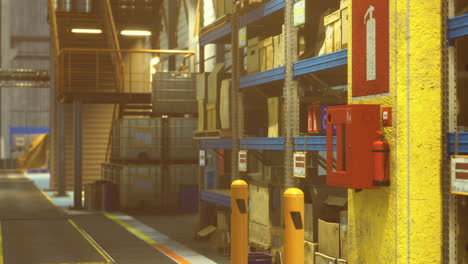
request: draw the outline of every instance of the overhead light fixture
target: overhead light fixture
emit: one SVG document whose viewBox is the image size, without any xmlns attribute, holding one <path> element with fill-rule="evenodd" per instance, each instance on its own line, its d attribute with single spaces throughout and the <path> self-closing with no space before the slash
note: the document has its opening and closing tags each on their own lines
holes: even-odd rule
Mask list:
<svg viewBox="0 0 468 264">
<path fill-rule="evenodd" d="M 92 29 L 78 28 L 74 28 L 70 31 L 73 33 L 84 34 L 101 34 L 102 32 L 102 30 L 100 29 Z"/>
<path fill-rule="evenodd" d="M 121 33 L 121 35 L 130 36 L 150 36 L 151 34 L 151 32 L 150 31 L 142 30 L 122 30 Z"/>
</svg>

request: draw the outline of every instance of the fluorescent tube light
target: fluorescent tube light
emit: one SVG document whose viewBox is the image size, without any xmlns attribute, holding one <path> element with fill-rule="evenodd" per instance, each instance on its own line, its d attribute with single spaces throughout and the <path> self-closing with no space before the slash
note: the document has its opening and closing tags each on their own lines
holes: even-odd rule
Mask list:
<svg viewBox="0 0 468 264">
<path fill-rule="evenodd" d="M 150 36 L 151 34 L 151 32 L 150 31 L 142 30 L 122 30 L 121 33 L 122 35 L 131 36 Z"/>
<path fill-rule="evenodd" d="M 92 29 L 78 28 L 74 28 L 70 31 L 73 33 L 84 34 L 101 34 L 102 32 L 102 30 L 100 29 Z"/>
</svg>

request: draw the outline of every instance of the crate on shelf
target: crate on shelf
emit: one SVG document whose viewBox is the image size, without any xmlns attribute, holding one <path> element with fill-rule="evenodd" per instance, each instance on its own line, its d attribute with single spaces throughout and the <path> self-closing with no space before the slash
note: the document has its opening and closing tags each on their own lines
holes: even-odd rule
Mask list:
<svg viewBox="0 0 468 264">
<path fill-rule="evenodd" d="M 181 208 L 180 193 L 184 186 L 193 185 L 198 185 L 198 164 L 187 164 L 185 165 L 181 164 L 173 165 L 168 165 L 164 177 L 165 177 L 165 183 L 163 186 L 165 194 L 164 202 L 166 207 L 178 210 Z"/>
<path fill-rule="evenodd" d="M 122 167 L 122 174 L 120 184 L 120 196 L 121 208 L 129 210 L 136 210 L 161 209 L 165 207 L 164 202 L 164 198 L 163 175 L 161 166 L 151 165 L 126 165 Z"/>
<path fill-rule="evenodd" d="M 120 119 L 115 121 L 114 123 L 112 139 L 112 151 L 111 160 L 118 162 L 135 162 L 158 161 L 162 159 L 162 138 L 163 140 L 162 122 L 162 118 L 152 118 L 140 119 L 136 118 L 134 119 Z"/>
<path fill-rule="evenodd" d="M 168 134 L 167 143 L 166 160 L 173 162 L 196 162 L 198 159 L 198 144 L 193 138 L 193 134 L 196 129 L 197 125 L 197 119 L 193 118 L 168 118 Z"/>
<path fill-rule="evenodd" d="M 188 114 L 197 113 L 198 109 L 196 97 L 196 74 L 187 72 L 158 72 L 153 75 L 152 95 L 153 109 L 153 113 L 173 114 L 171 113 Z"/>
</svg>

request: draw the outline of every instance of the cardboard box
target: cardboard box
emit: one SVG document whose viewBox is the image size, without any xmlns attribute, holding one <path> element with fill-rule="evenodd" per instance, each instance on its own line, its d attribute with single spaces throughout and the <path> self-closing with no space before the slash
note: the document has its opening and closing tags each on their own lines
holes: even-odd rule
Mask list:
<svg viewBox="0 0 468 264">
<path fill-rule="evenodd" d="M 226 250 L 230 247 L 229 234 L 227 230 L 222 230 L 216 229 L 214 233 L 211 236 L 211 240 L 213 247 L 219 250 Z"/>
<path fill-rule="evenodd" d="M 318 237 L 319 251 L 324 254 L 331 257 L 338 258 L 340 254 L 340 223 L 332 223 L 326 222 L 320 219 L 318 221 Z"/>
<path fill-rule="evenodd" d="M 206 108 L 207 118 L 207 130 L 215 130 L 219 129 L 219 123 L 218 121 L 219 117 L 218 112 L 217 105 L 211 104 L 207 104 Z"/>
<path fill-rule="evenodd" d="M 208 78 L 209 73 L 198 73 L 196 79 L 197 98 L 197 100 L 206 99 L 206 92 L 207 88 Z"/>
<path fill-rule="evenodd" d="M 325 38 L 325 54 L 330 53 L 339 50 L 341 50 L 341 10 L 338 10 L 329 15 L 324 18 L 324 26 L 326 27 Z"/>
<path fill-rule="evenodd" d="M 221 84 L 220 99 L 220 114 L 221 128 L 224 129 L 230 129 L 230 93 L 231 81 L 232 80 L 228 79 L 227 80 L 223 80 Z"/>
<path fill-rule="evenodd" d="M 313 242 L 314 240 L 314 230 L 313 207 L 311 203 L 305 203 L 304 206 L 304 223 L 305 221 L 304 228 L 304 239 L 307 241 Z"/>
<path fill-rule="evenodd" d="M 315 262 L 315 254 L 318 250 L 318 244 L 309 242 L 308 241 L 304 241 L 304 264 L 314 264 Z"/>
<path fill-rule="evenodd" d="M 273 68 L 274 62 L 274 52 L 273 41 L 273 37 L 268 37 L 260 42 L 259 44 L 260 48 L 260 55 L 259 53 L 260 61 L 260 71 L 265 71 Z"/>
<path fill-rule="evenodd" d="M 259 60 L 260 62 L 259 55 L 259 42 L 260 42 L 258 37 L 256 37 L 248 40 L 247 57 L 247 73 L 250 74 L 255 73 L 259 71 Z"/>
<path fill-rule="evenodd" d="M 304 34 L 303 30 L 299 30 L 298 35 L 298 40 L 297 38 L 298 44 L 298 56 L 300 56 L 304 54 L 306 50 L 305 34 Z"/>
<path fill-rule="evenodd" d="M 251 183 L 249 186 L 249 197 L 250 207 L 255 209 L 249 211 L 249 221 L 254 222 L 260 224 L 264 226 L 270 226 L 270 194 L 269 190 L 268 185 L 265 186 L 255 185 Z"/>
<path fill-rule="evenodd" d="M 332 257 L 328 256 L 327 255 L 322 253 L 316 252 L 315 255 L 315 264 L 336 264 L 337 259 Z"/>
<path fill-rule="evenodd" d="M 341 49 L 343 49 L 347 48 L 348 44 L 348 8 L 346 7 L 341 9 Z"/>
<path fill-rule="evenodd" d="M 216 105 L 219 103 L 219 87 L 221 80 L 221 71 L 222 71 L 224 67 L 224 63 L 220 63 L 216 65 L 215 66 L 213 70 L 209 75 L 208 77 L 207 98 L 207 104 Z"/>
<path fill-rule="evenodd" d="M 216 17 L 219 18 L 225 15 L 225 4 L 226 0 L 215 0 L 214 2 L 214 6 L 216 14 Z"/>
<path fill-rule="evenodd" d="M 283 109 L 282 99 L 279 97 L 272 97 L 268 98 L 268 137 L 277 137 L 282 136 L 282 128 L 281 130 L 282 124 L 282 119 Z"/>
<path fill-rule="evenodd" d="M 249 221 L 249 244 L 253 244 L 261 247 L 267 249 L 271 247 L 271 243 L 270 226 L 263 225 L 255 222 Z"/>
<path fill-rule="evenodd" d="M 273 68 L 276 68 L 284 65 L 285 64 L 284 59 L 284 43 L 283 34 L 276 36 L 273 37 L 274 55 L 274 61 Z"/>
<path fill-rule="evenodd" d="M 198 100 L 198 131 L 205 131 L 206 129 L 206 109 L 205 100 L 201 99 Z"/>
<path fill-rule="evenodd" d="M 341 211 L 340 214 L 340 258 L 343 259 L 348 259 L 347 238 L 348 240 L 348 211 Z"/>
<path fill-rule="evenodd" d="M 229 229 L 229 223 L 228 212 L 224 210 L 217 210 L 217 230 L 228 231 Z"/>
</svg>

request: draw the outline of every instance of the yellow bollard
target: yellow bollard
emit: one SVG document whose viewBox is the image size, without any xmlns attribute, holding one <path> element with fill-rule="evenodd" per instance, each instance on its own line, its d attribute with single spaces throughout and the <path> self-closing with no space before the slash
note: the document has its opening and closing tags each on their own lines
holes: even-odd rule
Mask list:
<svg viewBox="0 0 468 264">
<path fill-rule="evenodd" d="M 289 264 L 304 264 L 304 194 L 300 189 L 294 188 L 290 188 L 285 191 L 283 195 L 284 207 L 284 222 L 285 226 L 284 235 L 284 263 Z"/>
<path fill-rule="evenodd" d="M 231 188 L 231 264 L 248 264 L 248 248 L 249 244 L 248 239 L 248 185 L 245 181 L 241 180 L 237 180 L 232 183 Z"/>
</svg>

